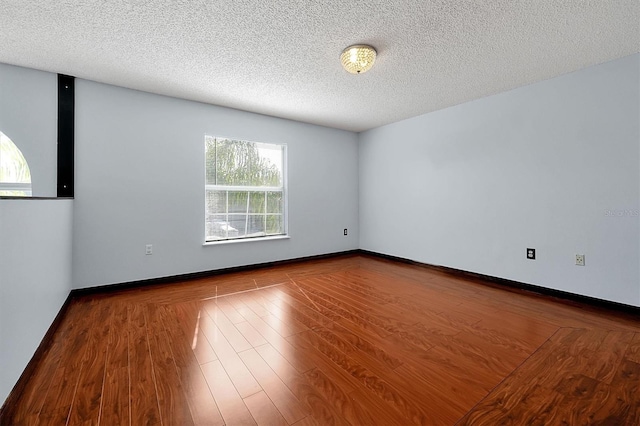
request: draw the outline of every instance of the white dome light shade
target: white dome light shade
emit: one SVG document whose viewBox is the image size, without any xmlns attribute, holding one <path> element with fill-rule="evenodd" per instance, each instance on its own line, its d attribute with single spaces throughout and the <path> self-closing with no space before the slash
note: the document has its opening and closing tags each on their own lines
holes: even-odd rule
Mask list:
<svg viewBox="0 0 640 426">
<path fill-rule="evenodd" d="M 355 74 L 360 74 L 369 70 L 373 65 L 375 61 L 377 53 L 373 47 L 366 45 L 354 45 L 348 47 L 342 52 L 341 57 L 342 66 L 350 73 Z"/>
</svg>

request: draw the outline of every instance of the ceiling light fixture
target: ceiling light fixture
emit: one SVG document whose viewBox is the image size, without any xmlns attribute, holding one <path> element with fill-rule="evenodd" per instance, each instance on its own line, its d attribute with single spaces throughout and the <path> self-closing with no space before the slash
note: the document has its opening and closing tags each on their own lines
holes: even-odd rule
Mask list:
<svg viewBox="0 0 640 426">
<path fill-rule="evenodd" d="M 369 70 L 373 65 L 375 61 L 377 53 L 373 47 L 368 45 L 352 45 L 343 50 L 340 57 L 342 64 L 346 71 L 353 74 L 360 74 Z"/>
</svg>

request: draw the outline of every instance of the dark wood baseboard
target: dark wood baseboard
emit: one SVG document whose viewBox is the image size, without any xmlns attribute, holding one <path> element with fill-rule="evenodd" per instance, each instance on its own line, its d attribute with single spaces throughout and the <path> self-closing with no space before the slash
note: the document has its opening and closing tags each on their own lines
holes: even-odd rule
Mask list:
<svg viewBox="0 0 640 426">
<path fill-rule="evenodd" d="M 587 296 L 520 282 L 498 277 L 491 276 L 457 269 L 449 267 L 429 264 L 391 255 L 361 249 L 357 251 L 361 254 L 388 260 L 404 263 L 439 271 L 450 275 L 459 277 L 479 283 L 487 285 L 492 285 L 521 293 L 533 294 L 551 298 L 562 303 L 600 308 L 609 311 L 613 311 L 637 316 L 640 315 L 640 307 Z"/>
<path fill-rule="evenodd" d="M 69 294 L 44 336 L 30 360 L 14 386 L 10 392 L 0 410 L 0 425 L 6 424 L 5 419 L 11 418 L 13 414 L 11 411 L 19 397 L 23 392 L 28 381 L 34 373 L 36 368 L 44 357 L 69 307 L 72 302 L 73 298 L 71 294 Z"/>
<path fill-rule="evenodd" d="M 142 280 L 120 283 L 97 286 L 80 289 L 75 289 L 70 292 L 72 297 L 80 297 L 132 289 L 146 286 L 169 283 L 179 281 L 187 281 L 219 275 L 226 274 L 249 271 L 277 266 L 287 265 L 304 262 L 359 254 L 361 250 L 355 249 L 346 251 L 303 257 L 248 265 L 196 272 Z"/>
<path fill-rule="evenodd" d="M 360 249 L 324 254 L 270 262 L 196 272 L 128 282 L 104 285 L 71 290 L 70 298 L 101 294 L 178 281 L 187 281 L 219 275 L 242 272 L 310 261 L 360 254 L 427 268 L 487 285 L 494 285 L 514 291 L 540 295 L 553 298 L 564 303 L 569 303 L 606 309 L 606 310 L 636 315 L 640 315 L 640 307 L 625 304 L 563 291 L 493 276 L 485 275 L 444 266 L 428 264 L 396 256 Z"/>
</svg>

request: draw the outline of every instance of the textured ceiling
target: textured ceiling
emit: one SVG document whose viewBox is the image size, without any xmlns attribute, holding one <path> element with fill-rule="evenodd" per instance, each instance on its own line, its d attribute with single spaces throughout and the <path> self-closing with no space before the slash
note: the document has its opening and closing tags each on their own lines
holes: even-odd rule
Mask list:
<svg viewBox="0 0 640 426">
<path fill-rule="evenodd" d="M 636 0 L 411 0 L 326 0 L 322 1 L 244 0 L 0 0 L 0 61 L 141 90 L 354 131 L 365 130 L 555 76 L 640 51 L 640 2 Z M 344 47 L 358 42 L 374 45 L 379 53 L 374 69 L 363 75 L 350 75 L 340 67 L 339 56 Z"/>
</svg>

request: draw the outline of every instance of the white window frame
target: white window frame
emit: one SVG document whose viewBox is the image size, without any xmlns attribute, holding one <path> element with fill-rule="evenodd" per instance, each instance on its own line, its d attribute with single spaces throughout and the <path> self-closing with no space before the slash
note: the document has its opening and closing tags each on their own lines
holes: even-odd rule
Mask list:
<svg viewBox="0 0 640 426">
<path fill-rule="evenodd" d="M 205 202 L 204 215 L 204 245 L 213 245 L 243 242 L 288 239 L 288 195 L 287 184 L 288 180 L 287 151 L 287 144 L 283 143 L 263 142 L 258 142 L 244 139 L 219 136 L 213 136 L 205 133 L 204 139 L 206 144 L 207 138 L 212 138 L 218 140 L 226 139 L 259 144 L 274 145 L 282 148 L 282 187 L 260 186 L 215 185 L 206 183 L 206 177 L 207 167 L 205 154 L 205 185 L 204 198 Z M 211 190 L 233 192 L 271 192 L 282 192 L 282 226 L 283 228 L 282 233 L 274 234 L 268 234 L 257 236 L 250 236 L 230 237 L 218 239 L 208 239 L 206 225 L 209 213 L 207 210 L 207 192 Z M 261 213 L 251 213 L 251 215 L 263 215 L 266 221 L 267 216 L 272 215 L 277 215 L 277 213 L 270 213 L 266 212 L 267 200 L 265 196 L 265 212 Z M 227 223 L 229 223 L 228 217 L 235 215 L 247 215 L 247 220 L 249 215 L 248 211 L 244 213 L 229 213 L 227 207 Z M 246 203 L 249 204 L 249 197 Z"/>
</svg>

